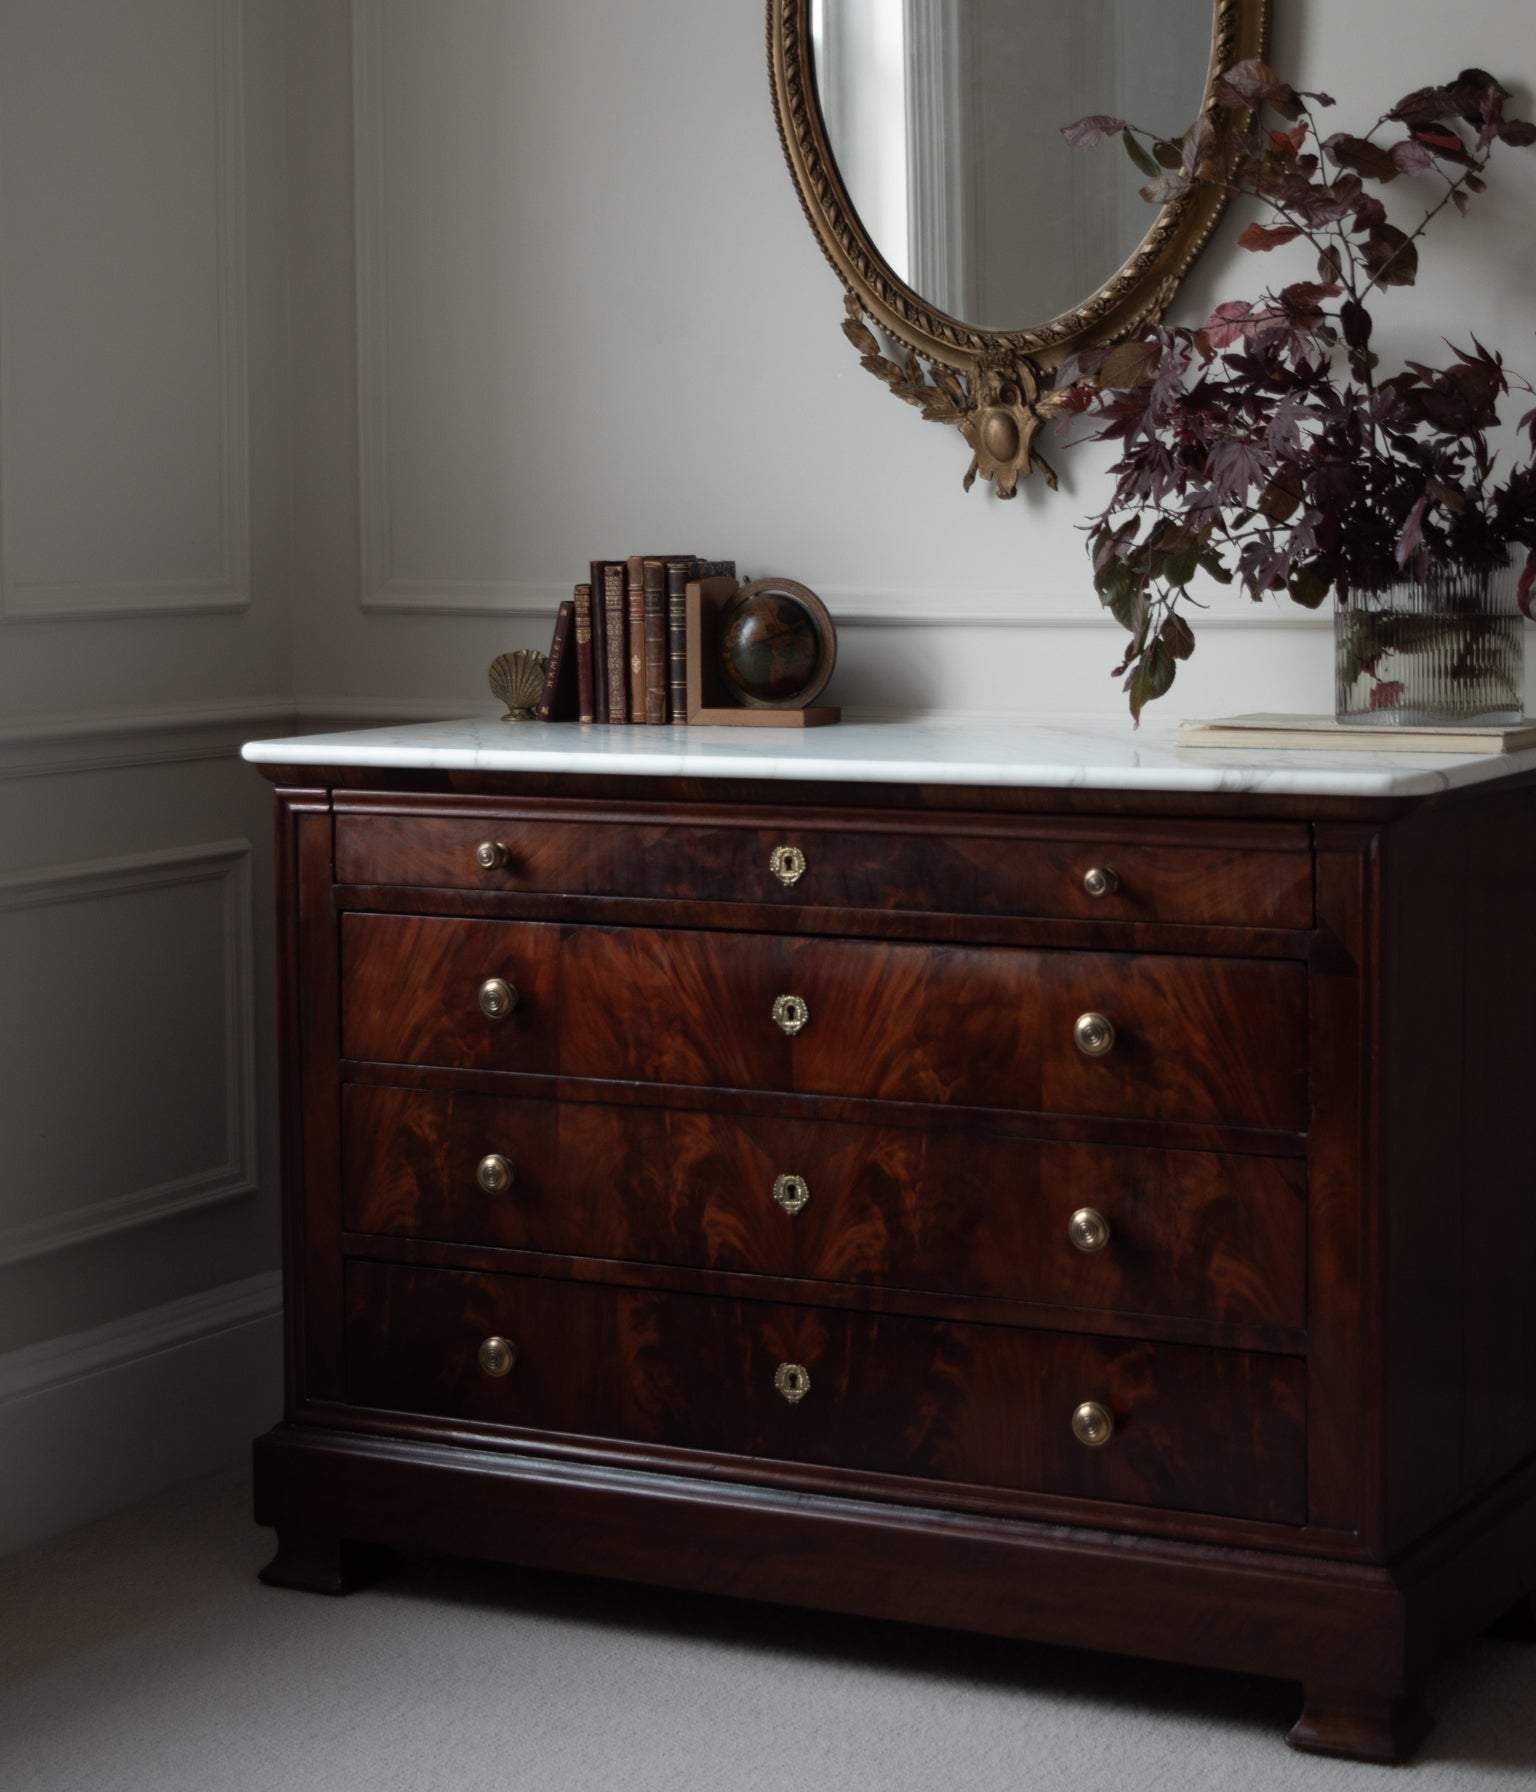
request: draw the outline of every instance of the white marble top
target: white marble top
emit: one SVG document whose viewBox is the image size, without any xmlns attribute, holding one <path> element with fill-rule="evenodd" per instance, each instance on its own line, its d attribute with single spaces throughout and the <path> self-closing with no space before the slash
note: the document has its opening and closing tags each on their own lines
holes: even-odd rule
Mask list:
<svg viewBox="0 0 1536 1792">
<path fill-rule="evenodd" d="M 483 717 L 249 742 L 242 750 L 247 761 L 315 766 L 586 773 L 1050 788 L 1380 797 L 1420 796 L 1536 770 L 1536 749 L 1502 756 L 1421 752 L 1179 748 L 1174 742 L 1176 719 L 1147 721 L 1134 731 L 1127 717 L 1029 720 L 927 716 L 854 721 L 806 730 L 520 723 Z"/>
</svg>

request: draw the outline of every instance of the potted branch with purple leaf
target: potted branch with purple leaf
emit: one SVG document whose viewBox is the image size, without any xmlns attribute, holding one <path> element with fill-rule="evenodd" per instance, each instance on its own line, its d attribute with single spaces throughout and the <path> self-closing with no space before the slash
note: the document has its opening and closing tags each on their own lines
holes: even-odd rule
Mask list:
<svg viewBox="0 0 1536 1792">
<path fill-rule="evenodd" d="M 1192 584 L 1201 572 L 1260 601 L 1275 592 L 1311 610 L 1335 602 L 1336 713 L 1341 721 L 1396 724 L 1519 720 L 1523 702 L 1521 611 L 1528 615 L 1536 573 L 1536 470 L 1529 456 L 1501 477 L 1492 443 L 1503 399 L 1533 389 L 1473 336 L 1442 365 L 1412 360 L 1385 376 L 1373 346 L 1373 307 L 1386 289 L 1415 283 L 1419 241 L 1438 214 L 1481 192 L 1494 146 L 1531 146 L 1536 126 L 1507 114 L 1507 89 L 1481 69 L 1405 96 L 1364 135 L 1322 134 L 1317 121 L 1330 96 L 1294 90 L 1262 62 L 1239 64 L 1217 89 L 1216 104 L 1176 143 L 1112 117 L 1085 118 L 1063 132 L 1074 148 L 1118 138 L 1148 180 L 1142 196 L 1157 205 L 1195 186 L 1217 185 L 1267 204 L 1273 221 L 1247 225 L 1238 243 L 1257 254 L 1305 241 L 1317 252 L 1316 276 L 1221 305 L 1198 330 L 1149 322 L 1127 341 L 1082 352 L 1061 365 L 1051 407 L 1094 420 L 1093 438 L 1121 444 L 1111 501 L 1088 525 L 1096 591 L 1130 635 L 1120 666 L 1133 717 L 1167 691 L 1194 646 Z M 1411 232 L 1391 223 L 1381 192 L 1397 181 L 1438 184 Z M 1536 408 L 1517 427 L 1536 451 Z"/>
</svg>

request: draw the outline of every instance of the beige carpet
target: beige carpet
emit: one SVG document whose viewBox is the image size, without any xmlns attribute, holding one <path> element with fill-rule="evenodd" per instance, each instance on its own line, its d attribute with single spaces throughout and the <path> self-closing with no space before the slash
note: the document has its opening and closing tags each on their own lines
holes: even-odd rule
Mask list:
<svg viewBox="0 0 1536 1792">
<path fill-rule="evenodd" d="M 1298 1702 L 1294 1689 L 1277 1683 L 438 1560 L 415 1560 L 379 1586 L 341 1601 L 259 1587 L 254 1578 L 269 1539 L 251 1525 L 243 1473 L 198 1483 L 0 1562 L 0 1786 L 7 1792 L 395 1792 L 747 1792 L 1244 1792 L 1381 1785 L 1387 1770 L 1297 1756 L 1280 1741 Z M 1536 1786 L 1536 1647 L 1482 1640 L 1444 1672 L 1430 1691 L 1439 1726 L 1411 1772 L 1419 1789 Z"/>
</svg>

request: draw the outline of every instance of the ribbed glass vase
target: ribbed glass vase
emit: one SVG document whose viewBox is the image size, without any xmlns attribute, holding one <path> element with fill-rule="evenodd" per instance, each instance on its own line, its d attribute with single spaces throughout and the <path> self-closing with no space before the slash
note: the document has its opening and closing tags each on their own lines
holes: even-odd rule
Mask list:
<svg viewBox="0 0 1536 1792">
<path fill-rule="evenodd" d="M 1407 578 L 1380 589 L 1338 595 L 1334 619 L 1337 721 L 1344 724 L 1379 727 L 1517 723 L 1523 716 L 1523 621 L 1517 605 L 1518 570 L 1508 565 L 1491 569 L 1436 568 L 1424 579 Z"/>
</svg>

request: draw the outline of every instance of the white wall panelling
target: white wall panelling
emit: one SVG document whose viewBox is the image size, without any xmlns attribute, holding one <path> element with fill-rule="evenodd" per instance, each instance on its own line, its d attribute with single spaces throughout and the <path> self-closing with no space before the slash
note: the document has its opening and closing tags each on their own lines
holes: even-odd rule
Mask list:
<svg viewBox="0 0 1536 1792">
<path fill-rule="evenodd" d="M 270 1271 L 103 1325 L 0 1355 L 0 1406 L 52 1392 L 59 1388 L 228 1329 L 274 1317 L 281 1311 L 281 1276 Z"/>
<path fill-rule="evenodd" d="M 198 1304 L 278 1261 L 276 1132 L 268 790 L 232 757 L 244 737 L 295 724 L 288 600 L 291 461 L 287 126 L 289 0 L 4 0 L 0 5 L 0 1394 L 0 1549 L 236 1457 L 278 1410 L 279 1339 L 271 1286 L 265 1319 L 215 1324 Z M 18 1393 L 11 1371 L 99 1327 L 109 1361 Z M 144 1332 L 135 1316 L 168 1303 L 206 1336 Z"/>
<path fill-rule="evenodd" d="M 312 592 L 299 671 L 301 689 L 438 692 L 450 709 L 477 691 L 482 663 L 503 645 L 542 645 L 547 620 L 592 556 L 676 542 L 810 582 L 846 627 L 834 697 L 857 708 L 927 706 L 1124 711 L 1110 677 L 1122 639 L 1095 604 L 1080 525 L 1107 497 L 1107 450 L 1093 444 L 1052 456 L 1064 479 L 1059 495 L 1031 480 L 1012 504 L 961 487 L 965 445 L 883 394 L 838 333 L 842 296 L 801 215 L 772 125 L 759 8 L 668 0 L 641 9 L 599 0 L 520 10 L 485 0 L 315 0 L 303 8 L 292 138 L 309 232 L 355 230 L 355 266 L 299 300 L 294 325 L 303 358 L 356 357 L 356 415 L 340 416 L 340 390 L 315 407 L 304 482 L 342 500 L 307 543 L 297 582 Z M 1469 57 L 1528 83 L 1524 0 L 1473 0 L 1453 15 L 1428 0 L 1372 0 L 1346 9 L 1292 0 L 1276 11 L 1275 60 L 1300 83 L 1338 93 L 1340 129 Z M 1388 354 L 1443 354 L 1442 337 L 1472 326 L 1515 358 L 1536 320 L 1530 296 L 1536 241 L 1520 224 L 1536 192 L 1536 157 L 1511 152 L 1470 218 L 1437 220 L 1417 289 L 1384 298 L 1377 331 Z M 1171 703 L 1195 714 L 1245 707 L 1327 707 L 1326 620 L 1214 589 Z M 1174 307 L 1179 322 L 1292 271 L 1236 250 L 1237 216 L 1226 223 Z M 334 134 L 335 105 L 347 77 L 354 85 L 350 169 Z M 354 420 L 361 491 L 355 510 L 335 445 Z M 658 110 L 646 100 L 661 89 L 709 100 Z M 1414 198 L 1400 181 L 1389 201 L 1408 218 Z M 361 543 L 361 609 L 347 583 Z"/>
<path fill-rule="evenodd" d="M 360 518 L 361 596 L 364 608 L 388 604 L 391 579 L 387 372 L 388 347 L 385 290 L 383 27 L 382 0 L 352 0 L 353 116 L 356 281 L 357 435 Z"/>
<path fill-rule="evenodd" d="M 0 1200 L 0 1264 L 26 1259 L 249 1193 L 257 1188 L 255 1051 L 253 1029 L 250 849 L 246 841 L 226 841 L 0 876 L 0 961 L 7 998 L 7 1030 L 0 1048 L 0 1139 L 7 1182 Z"/>
<path fill-rule="evenodd" d="M 0 1554 L 101 1515 L 170 1483 L 236 1463 L 245 1455 L 251 1437 L 272 1423 L 281 1411 L 280 1280 L 268 1271 L 119 1320 L 0 1356 L 0 1456 L 9 1470 L 0 1480 Z"/>
<path fill-rule="evenodd" d="M 165 765 L 234 756 L 243 742 L 295 716 L 295 703 L 286 697 L 157 706 L 151 709 L 38 715 L 0 724 L 0 780 L 54 774 L 116 770 L 145 765 Z"/>
<path fill-rule="evenodd" d="M 473 247 L 484 217 L 464 208 L 462 192 L 431 187 L 479 160 L 479 179 L 495 182 L 493 118 L 469 107 L 442 121 L 446 150 L 436 161 L 413 160 L 410 141 L 402 151 L 409 162 L 392 182 L 388 70 L 410 62 L 389 52 L 390 14 L 398 31 L 419 30 L 424 16 L 389 0 L 352 0 L 359 488 L 363 610 L 437 614 L 551 615 L 570 587 L 465 570 L 451 524 L 405 546 L 406 569 L 397 565 L 397 535 L 406 526 L 396 488 L 401 433 L 392 427 L 397 410 L 408 409 L 417 426 L 408 436 L 407 463 L 418 475 L 435 461 L 449 478 L 485 480 L 485 462 L 494 445 L 484 440 L 468 453 L 451 395 L 474 387 L 476 362 L 488 345 L 472 338 L 493 321 L 486 297 L 474 289 L 481 265 Z M 435 74 L 450 81 L 464 59 L 473 64 L 478 48 L 473 35 L 436 32 L 428 20 L 426 33 L 445 53 Z M 434 372 L 449 401 L 422 426 L 420 395 L 434 387 Z M 449 240 L 426 257 L 418 235 L 429 219 Z M 513 20 L 482 9 L 478 27 L 502 38 Z M 406 240 L 390 224 L 403 192 L 409 198 Z M 396 326 L 396 288 L 409 288 L 408 325 Z M 495 532 L 496 517 L 482 514 L 481 539 Z M 395 399 L 403 371 L 415 398 Z M 487 409 L 498 409 L 507 395 L 487 394 Z M 485 151 L 479 159 L 463 155 L 465 141 Z"/>
<path fill-rule="evenodd" d="M 315 694 L 308 695 L 156 706 L 150 709 L 38 715 L 0 724 L 0 780 L 234 759 L 247 740 L 342 724 L 357 727 L 401 721 L 445 719 L 443 702 L 415 695 L 395 699 Z"/>
<path fill-rule="evenodd" d="M 103 6 L 93 0 L 14 0 L 0 15 L 0 619 L 67 620 L 245 608 L 250 597 L 243 0 L 135 0 L 133 7 Z"/>
</svg>

